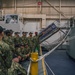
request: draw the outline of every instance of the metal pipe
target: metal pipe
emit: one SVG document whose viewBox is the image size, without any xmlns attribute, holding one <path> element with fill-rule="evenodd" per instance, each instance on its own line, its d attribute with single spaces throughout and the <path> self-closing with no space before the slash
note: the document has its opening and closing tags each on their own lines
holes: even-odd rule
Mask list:
<svg viewBox="0 0 75 75">
<path fill-rule="evenodd" d="M 17 11 L 16 0 L 14 1 L 14 5 L 15 9 L 14 7 L 15 11 L 14 11 L 16 15 Z"/>
<path fill-rule="evenodd" d="M 39 13 L 41 14 L 42 12 L 42 7 L 40 3 Z M 40 19 L 40 28 L 42 28 L 42 19 Z M 41 3 L 41 0 L 40 1 Z"/>
<path fill-rule="evenodd" d="M 59 10 L 54 6 L 47 0 L 45 0 L 49 5 L 59 13 L 61 13 L 61 15 L 68 19 L 70 18 L 66 17 L 64 13 Z"/>
<path fill-rule="evenodd" d="M 42 12 L 42 5 L 40 3 L 40 15 Z M 41 0 L 39 1 L 42 2 Z"/>
<path fill-rule="evenodd" d="M 61 0 L 60 0 L 60 4 L 59 9 L 61 11 Z M 60 14 L 60 26 L 61 24 L 61 13 Z"/>
<path fill-rule="evenodd" d="M 60 19 L 59 28 L 61 24 L 61 13 L 59 13 L 59 21 Z M 59 9 L 61 12 L 61 0 L 58 2 L 60 2 L 59 5 Z M 59 30 L 60 40 L 61 38 L 61 32 Z"/>
</svg>

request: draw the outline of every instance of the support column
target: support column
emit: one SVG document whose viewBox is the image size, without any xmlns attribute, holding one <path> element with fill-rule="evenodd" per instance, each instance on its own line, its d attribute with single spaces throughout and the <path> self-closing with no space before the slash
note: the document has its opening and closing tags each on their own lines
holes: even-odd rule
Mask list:
<svg viewBox="0 0 75 75">
<path fill-rule="evenodd" d="M 30 74 L 33 75 L 38 75 L 38 62 L 35 61 L 38 59 L 38 53 L 36 51 L 35 53 L 31 53 L 31 60 L 32 58 L 33 62 L 31 62 Z"/>
<path fill-rule="evenodd" d="M 60 5 L 59 8 L 60 6 L 59 10 L 61 11 L 61 0 L 60 1 Z M 59 13 L 60 15 L 60 25 L 61 23 L 61 13 Z"/>
<path fill-rule="evenodd" d="M 40 4 L 40 14 L 42 14 L 42 4 Z M 42 2 L 41 0 L 39 1 Z"/>
<path fill-rule="evenodd" d="M 14 13 L 16 14 L 17 13 L 17 9 L 16 0 L 14 0 Z"/>
<path fill-rule="evenodd" d="M 42 28 L 46 28 L 46 16 L 45 14 L 42 18 Z"/>
<path fill-rule="evenodd" d="M 59 28 L 61 24 L 61 13 L 59 13 L 59 21 L 60 19 Z M 59 7 L 60 12 L 61 10 L 61 0 L 60 0 Z M 60 38 L 61 40 L 61 31 L 59 31 Z"/>
</svg>

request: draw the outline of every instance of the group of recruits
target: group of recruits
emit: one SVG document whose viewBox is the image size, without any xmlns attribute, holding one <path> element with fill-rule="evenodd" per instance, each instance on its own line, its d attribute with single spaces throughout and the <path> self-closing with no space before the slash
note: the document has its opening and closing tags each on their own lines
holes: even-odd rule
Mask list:
<svg viewBox="0 0 75 75">
<path fill-rule="evenodd" d="M 20 74 L 21 75 L 27 75 L 27 72 L 23 66 L 21 66 L 20 62 L 25 61 L 28 59 L 29 59 L 30 55 L 30 53 L 35 52 L 37 51 L 39 55 L 40 54 L 40 50 L 39 41 L 38 33 L 36 32 L 35 31 L 35 36 L 32 36 L 33 33 L 30 32 L 28 38 L 27 36 L 27 32 L 22 32 L 22 37 L 19 36 L 19 32 L 15 32 L 15 34 L 16 35 L 12 36 L 13 32 L 12 30 L 3 30 L 5 29 L 0 26 L 0 75 L 18 75 L 19 72 Z"/>
</svg>

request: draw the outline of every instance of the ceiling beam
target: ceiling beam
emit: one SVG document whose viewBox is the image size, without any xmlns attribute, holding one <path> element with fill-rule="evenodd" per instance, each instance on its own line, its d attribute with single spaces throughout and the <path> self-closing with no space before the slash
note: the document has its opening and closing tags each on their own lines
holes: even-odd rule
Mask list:
<svg viewBox="0 0 75 75">
<path fill-rule="evenodd" d="M 47 3 L 54 9 L 60 14 L 66 18 L 68 19 L 68 18 L 63 12 L 59 10 L 54 6 L 47 0 L 45 0 L 46 2 Z"/>
</svg>

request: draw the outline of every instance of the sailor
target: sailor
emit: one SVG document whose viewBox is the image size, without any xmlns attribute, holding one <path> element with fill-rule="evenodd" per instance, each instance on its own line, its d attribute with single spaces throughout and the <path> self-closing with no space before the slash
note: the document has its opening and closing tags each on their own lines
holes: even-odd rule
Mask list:
<svg viewBox="0 0 75 75">
<path fill-rule="evenodd" d="M 17 62 L 14 58 L 14 60 L 12 62 L 11 68 L 8 69 L 8 75 L 27 75 L 27 72 L 25 68 L 23 67 L 18 63 Z M 2 75 L 2 74 L 1 73 L 1 75 Z M 5 73 L 5 75 L 6 75 L 6 74 Z"/>
<path fill-rule="evenodd" d="M 40 56 L 40 49 L 39 38 L 38 32 L 35 32 L 34 40 L 35 44 L 34 43 L 35 47 L 35 51 L 33 52 L 38 52 Z"/>
<path fill-rule="evenodd" d="M 27 32 L 22 32 L 21 43 L 24 44 L 28 44 Z"/>
<path fill-rule="evenodd" d="M 29 49 L 28 44 L 24 45 L 24 44 L 19 45 L 22 47 L 18 48 L 17 53 L 18 58 L 22 61 L 27 60 L 25 59 L 29 58 L 30 54 L 30 47 Z"/>
<path fill-rule="evenodd" d="M 11 32 L 10 36 L 12 36 L 14 31 L 10 29 L 10 34 Z"/>
<path fill-rule="evenodd" d="M 0 75 L 8 75 L 8 70 L 11 66 L 12 60 L 12 53 L 10 48 L 8 44 L 5 43 L 2 39 L 4 35 L 3 29 L 0 25 Z"/>
<path fill-rule="evenodd" d="M 8 30 L 10 31 L 10 36 L 14 44 L 14 36 L 13 35 L 14 31 L 12 29 Z"/>
<path fill-rule="evenodd" d="M 3 38 L 3 41 L 7 43 L 10 47 L 13 53 L 15 51 L 14 42 L 12 37 L 12 33 L 11 30 L 6 30 L 5 33 L 6 36 Z"/>
<path fill-rule="evenodd" d="M 28 44 L 31 50 L 31 52 L 34 52 L 34 41 L 32 33 L 33 34 L 31 31 L 29 34 L 28 41 L 29 39 L 29 43 Z"/>
<path fill-rule="evenodd" d="M 15 32 L 14 41 L 15 46 L 21 44 L 21 39 L 19 35 L 19 32 Z"/>
</svg>

